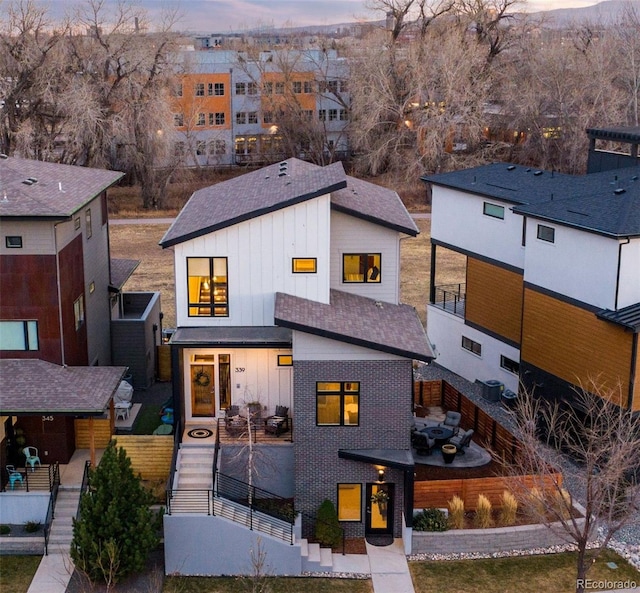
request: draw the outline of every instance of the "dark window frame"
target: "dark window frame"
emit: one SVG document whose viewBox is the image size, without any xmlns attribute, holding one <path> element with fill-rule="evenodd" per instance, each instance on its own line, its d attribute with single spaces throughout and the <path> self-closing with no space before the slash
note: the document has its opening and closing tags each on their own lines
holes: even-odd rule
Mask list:
<svg viewBox="0 0 640 593">
<path fill-rule="evenodd" d="M 7 249 L 18 249 L 23 248 L 23 240 L 22 236 L 12 235 L 5 237 L 5 245 Z"/>
<path fill-rule="evenodd" d="M 504 220 L 505 216 L 505 207 L 500 205 L 489 202 L 483 202 L 483 215 L 501 220 Z M 492 213 L 491 209 L 495 209 Z"/>
<path fill-rule="evenodd" d="M 331 427 L 355 427 L 360 426 L 361 409 L 360 398 L 360 381 L 316 381 L 316 426 Z M 339 407 L 340 415 L 338 423 L 320 423 L 318 420 L 318 415 L 319 397 L 330 396 L 339 397 Z M 345 423 L 345 416 L 344 412 L 345 404 L 344 397 L 355 397 L 357 401 L 358 412 L 358 420 L 356 424 Z M 319 391 L 319 384 L 336 383 L 340 385 L 339 389 L 335 391 L 323 390 Z M 357 391 L 349 390 L 344 386 L 349 385 L 357 385 Z"/>
<path fill-rule="evenodd" d="M 482 344 L 468 337 L 463 335 L 462 337 L 461 344 L 462 348 L 471 353 L 477 356 L 482 357 Z"/>
<path fill-rule="evenodd" d="M 18 349 L 0 349 L 0 351 L 9 352 L 33 352 L 39 350 L 39 331 L 38 320 L 32 320 L 7 319 L 3 320 L 0 320 L 0 323 L 22 323 L 23 327 L 24 344 L 24 348 Z M 35 324 L 35 344 L 31 344 L 29 337 L 29 324 Z"/>
<path fill-rule="evenodd" d="M 230 317 L 229 294 L 229 272 L 228 257 L 195 256 L 186 258 L 187 304 L 187 313 L 189 318 L 205 318 L 226 317 Z M 213 293 L 215 289 L 215 283 L 226 290 L 226 301 L 215 303 L 191 302 L 189 298 L 190 294 L 189 287 L 189 259 L 209 259 L 209 281 L 210 289 Z M 216 259 L 225 260 L 226 278 L 225 282 L 214 283 L 214 264 Z M 191 308 L 200 309 L 210 309 L 210 314 L 191 314 Z"/>
<path fill-rule="evenodd" d="M 293 361 L 292 354 L 281 354 L 277 355 L 277 366 L 280 367 L 290 367 L 293 365 Z M 281 360 L 285 358 L 290 359 L 290 362 L 284 362 Z"/>
<path fill-rule="evenodd" d="M 550 243 L 555 243 L 555 228 L 547 225 L 539 224 L 537 226 L 537 239 Z"/>
<path fill-rule="evenodd" d="M 382 270 L 382 257 L 381 252 L 374 253 L 372 252 L 364 252 L 360 253 L 342 253 L 342 282 L 345 284 L 374 284 L 378 285 L 381 284 Z M 345 272 L 345 257 L 354 257 L 359 256 L 360 258 L 364 258 L 366 264 L 364 267 L 363 280 L 347 280 Z M 370 257 L 376 258 L 377 257 L 379 261 L 379 269 L 373 278 L 369 279 L 369 270 L 368 261 Z"/>
<path fill-rule="evenodd" d="M 504 355 L 500 355 L 500 367 L 505 370 L 516 375 L 520 375 L 519 374 L 520 363 L 509 358 Z"/>
<path fill-rule="evenodd" d="M 292 274 L 317 274 L 317 257 L 293 257 L 292 260 Z M 296 261 L 313 261 L 313 270 L 296 270 Z"/>
</svg>

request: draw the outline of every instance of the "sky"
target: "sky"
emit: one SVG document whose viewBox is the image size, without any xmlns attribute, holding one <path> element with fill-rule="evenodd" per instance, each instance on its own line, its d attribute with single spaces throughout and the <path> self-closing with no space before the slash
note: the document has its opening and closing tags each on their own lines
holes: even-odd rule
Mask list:
<svg viewBox="0 0 640 593">
<path fill-rule="evenodd" d="M 183 15 L 178 28 L 221 33 L 249 29 L 258 26 L 291 26 L 324 25 L 352 22 L 359 20 L 377 20 L 381 18 L 381 13 L 365 9 L 366 0 L 133 0 L 141 4 L 152 14 L 164 7 L 177 8 Z M 599 0 L 525 0 L 528 12 L 561 8 L 575 8 L 597 4 Z M 49 0 L 49 4 L 59 9 L 70 4 L 69 0 Z"/>
</svg>

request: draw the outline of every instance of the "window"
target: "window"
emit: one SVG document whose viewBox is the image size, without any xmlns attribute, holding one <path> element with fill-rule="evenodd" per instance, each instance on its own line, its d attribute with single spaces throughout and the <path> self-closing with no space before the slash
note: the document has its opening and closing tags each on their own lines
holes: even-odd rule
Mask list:
<svg viewBox="0 0 640 593">
<path fill-rule="evenodd" d="M 236 124 L 246 124 L 246 112 L 237 112 L 236 115 Z"/>
<path fill-rule="evenodd" d="M 265 82 L 264 85 L 263 90 L 264 88 L 264 94 L 269 95 L 273 93 L 273 83 L 271 82 Z"/>
<path fill-rule="evenodd" d="M 253 82 L 249 82 L 247 85 L 247 94 L 250 95 L 257 95 L 258 91 L 257 83 Z"/>
<path fill-rule="evenodd" d="M 177 97 L 182 97 L 183 95 L 183 85 L 180 83 L 179 83 L 175 85 L 174 90 L 174 95 Z"/>
<path fill-rule="evenodd" d="M 318 119 L 321 121 L 325 121 L 327 116 L 327 110 L 325 109 L 320 109 L 318 112 Z"/>
<path fill-rule="evenodd" d="M 277 364 L 279 367 L 286 366 L 292 366 L 293 361 L 292 359 L 292 355 L 290 354 L 288 355 L 278 355 L 277 358 Z"/>
<path fill-rule="evenodd" d="M 199 157 L 200 156 L 206 155 L 206 142 L 204 141 L 198 141 L 196 145 L 196 153 Z"/>
<path fill-rule="evenodd" d="M 206 122 L 205 119 L 205 114 L 203 113 L 198 113 L 197 116 L 196 126 L 204 126 Z"/>
<path fill-rule="evenodd" d="M 302 82 L 300 81 L 294 81 L 292 84 L 292 90 L 294 94 L 301 94 L 302 92 Z"/>
<path fill-rule="evenodd" d="M 492 203 L 484 202 L 483 207 L 483 213 L 484 215 L 500 219 L 504 219 L 504 207 Z"/>
<path fill-rule="evenodd" d="M 327 90 L 332 93 L 336 94 L 338 91 L 338 81 L 336 80 L 331 80 L 327 82 Z"/>
<path fill-rule="evenodd" d="M 92 234 L 92 229 L 91 212 L 90 208 L 85 211 L 85 229 L 87 238 L 91 238 Z"/>
<path fill-rule="evenodd" d="M 462 335 L 462 347 L 467 350 L 481 357 L 481 344 L 470 339 Z"/>
<path fill-rule="evenodd" d="M 22 236 L 6 236 L 5 241 L 6 247 L 9 248 L 21 248 L 23 247 L 23 243 Z"/>
<path fill-rule="evenodd" d="M 207 90 L 208 96 L 224 96 L 225 92 L 224 91 L 224 83 L 208 83 Z"/>
<path fill-rule="evenodd" d="M 357 483 L 338 483 L 337 507 L 338 521 L 354 521 L 358 522 L 362 520 L 362 485 Z"/>
<path fill-rule="evenodd" d="M 303 116 L 306 120 L 311 121 L 313 118 L 313 110 L 303 110 Z"/>
<path fill-rule="evenodd" d="M 340 109 L 339 116 L 340 121 L 346 121 L 347 119 L 347 110 L 345 109 Z"/>
<path fill-rule="evenodd" d="M 187 258 L 188 302 L 188 316 L 228 316 L 228 290 L 227 257 L 205 258 Z"/>
<path fill-rule="evenodd" d="M 500 361 L 500 367 L 514 374 L 519 375 L 519 362 L 513 360 L 508 358 L 501 354 Z"/>
<path fill-rule="evenodd" d="M 222 155 L 226 153 L 226 144 L 224 140 L 215 140 L 209 142 L 209 155 Z"/>
<path fill-rule="evenodd" d="M 338 118 L 338 110 L 336 109 L 329 109 L 328 114 L 329 115 L 328 117 L 329 121 L 336 121 Z"/>
<path fill-rule="evenodd" d="M 174 126 L 179 127 L 183 126 L 184 124 L 184 117 L 183 113 L 176 113 L 173 115 L 174 121 Z"/>
<path fill-rule="evenodd" d="M 38 340 L 38 322 L 31 320 L 19 321 L 0 321 L 0 351 L 6 351 L 10 350 L 21 351 L 34 351 L 39 349 Z"/>
<path fill-rule="evenodd" d="M 210 121 L 211 119 L 211 115 L 213 115 L 214 116 L 212 125 L 220 126 L 225 124 L 225 113 L 223 112 L 217 112 L 214 114 L 210 114 Z"/>
<path fill-rule="evenodd" d="M 273 113 L 270 111 L 265 111 L 263 114 L 263 123 L 268 124 L 272 124 L 274 120 L 273 119 Z"/>
<path fill-rule="evenodd" d="M 359 398 L 360 382 L 318 382 L 316 386 L 316 416 L 318 425 L 332 425 L 355 426 L 359 425 Z"/>
<path fill-rule="evenodd" d="M 205 92 L 204 83 L 196 83 L 194 87 L 194 93 L 196 97 L 203 97 L 205 96 Z"/>
<path fill-rule="evenodd" d="M 251 124 L 257 124 L 258 122 L 258 113 L 254 111 L 255 112 L 249 112 L 248 115 L 248 123 Z"/>
<path fill-rule="evenodd" d="M 314 81 L 304 81 L 304 85 L 303 86 L 305 95 L 306 94 L 310 94 L 314 92 Z"/>
<path fill-rule="evenodd" d="M 283 95 L 284 94 L 285 86 L 284 82 L 276 82 L 275 85 L 275 93 L 281 95 Z"/>
<path fill-rule="evenodd" d="M 348 88 L 347 81 L 345 80 L 340 80 L 339 83 L 339 92 L 343 93 L 346 92 L 347 92 Z"/>
<path fill-rule="evenodd" d="M 185 152 L 185 144 L 183 141 L 179 141 L 174 143 L 174 156 L 179 157 L 180 157 L 184 156 Z"/>
<path fill-rule="evenodd" d="M 236 82 L 235 85 L 235 94 L 238 95 L 245 95 L 246 93 L 246 83 L 242 82 Z"/>
<path fill-rule="evenodd" d="M 85 317 L 84 300 L 84 296 L 80 295 L 74 303 L 74 311 L 75 329 L 78 330 L 81 328 L 84 323 Z"/>
<path fill-rule="evenodd" d="M 81 222 L 80 217 L 76 217 L 74 220 L 74 228 L 75 230 L 79 230 L 81 226 Z"/>
<path fill-rule="evenodd" d="M 317 258 L 293 258 L 292 263 L 292 273 L 317 273 Z"/>
<path fill-rule="evenodd" d="M 343 254 L 343 282 L 348 283 L 380 283 L 381 279 L 381 254 Z"/>
<path fill-rule="evenodd" d="M 555 241 L 555 229 L 551 227 L 539 224 L 537 227 L 537 238 L 544 241 L 552 243 L 556 242 Z"/>
</svg>

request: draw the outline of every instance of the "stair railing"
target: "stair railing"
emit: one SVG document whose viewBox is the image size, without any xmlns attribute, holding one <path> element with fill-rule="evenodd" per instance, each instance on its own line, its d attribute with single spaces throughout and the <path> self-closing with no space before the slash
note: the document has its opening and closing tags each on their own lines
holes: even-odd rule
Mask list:
<svg viewBox="0 0 640 593">
<path fill-rule="evenodd" d="M 59 463 L 57 462 L 49 466 L 50 495 L 47 513 L 44 526 L 44 549 L 45 555 L 48 555 L 48 547 L 51 525 L 55 517 L 55 509 L 60 483 Z"/>
</svg>

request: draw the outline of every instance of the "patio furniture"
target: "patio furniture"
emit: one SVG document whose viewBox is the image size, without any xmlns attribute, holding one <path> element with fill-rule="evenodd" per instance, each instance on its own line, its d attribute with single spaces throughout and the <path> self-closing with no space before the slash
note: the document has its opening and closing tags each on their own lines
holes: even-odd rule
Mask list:
<svg viewBox="0 0 640 593">
<path fill-rule="evenodd" d="M 277 437 L 286 432 L 289 431 L 289 426 L 288 407 L 282 406 L 276 406 L 275 414 L 266 418 L 264 422 L 264 429 L 266 434 L 273 434 Z"/>
<path fill-rule="evenodd" d="M 443 426 L 429 426 L 419 431 L 424 434 L 425 434 L 430 438 L 435 440 L 435 446 L 440 447 L 447 443 L 454 434 L 453 429 Z"/>
<path fill-rule="evenodd" d="M 438 425 L 440 426 L 447 427 L 452 430 L 454 435 L 458 433 L 460 421 L 461 421 L 461 413 L 454 411 L 447 411 L 445 416 L 445 420 Z"/>
<path fill-rule="evenodd" d="M 247 419 L 239 414 L 239 405 L 232 405 L 225 409 L 225 417 L 224 419 L 226 432 L 230 435 L 235 437 L 239 436 L 245 432 L 247 427 Z"/>
<path fill-rule="evenodd" d="M 122 419 L 124 420 L 128 418 L 132 404 L 129 402 L 122 401 L 114 404 L 114 408 L 116 421 L 118 419 Z"/>
<path fill-rule="evenodd" d="M 40 459 L 38 455 L 38 449 L 34 447 L 28 446 L 23 449 L 24 456 L 26 456 L 25 467 L 28 463 L 31 466 L 32 472 L 36 470 L 34 468 L 36 461 L 40 467 L 41 465 Z"/>
<path fill-rule="evenodd" d="M 8 477 L 11 490 L 13 490 L 16 482 L 20 482 L 21 487 L 23 484 L 23 474 L 16 470 L 14 465 L 6 465 L 6 470 L 8 474 Z"/>
<path fill-rule="evenodd" d="M 449 442 L 457 447 L 458 453 L 461 455 L 465 454 L 465 448 L 468 447 L 471 441 L 474 431 L 473 429 L 470 429 L 452 437 Z"/>
<path fill-rule="evenodd" d="M 435 439 L 430 438 L 428 435 L 421 431 L 412 431 L 411 436 L 411 444 L 416 450 L 417 455 L 422 456 L 430 455 L 432 450 L 436 443 Z"/>
</svg>

